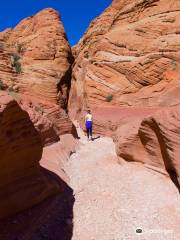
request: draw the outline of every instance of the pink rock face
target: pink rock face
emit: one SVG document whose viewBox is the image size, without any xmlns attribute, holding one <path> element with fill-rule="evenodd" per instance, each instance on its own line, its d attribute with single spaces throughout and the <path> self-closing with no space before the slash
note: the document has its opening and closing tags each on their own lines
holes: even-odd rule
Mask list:
<svg viewBox="0 0 180 240">
<path fill-rule="evenodd" d="M 73 61 L 71 50 L 58 13 L 52 9 L 45 9 L 37 14 L 26 19 L 19 23 L 15 29 L 7 30 L 0 34 L 0 39 L 1 43 L 0 48 L 0 78 L 2 83 L 9 88 L 10 93 L 16 100 L 29 102 L 31 106 L 29 110 L 26 106 L 26 109 L 34 121 L 36 114 L 43 115 L 43 120 L 40 127 L 46 129 L 42 134 L 45 143 L 54 142 L 53 130 L 57 136 L 70 133 L 73 131 L 73 126 L 66 113 L 71 77 L 71 65 Z M 47 127 L 51 121 L 51 128 Z"/>
<path fill-rule="evenodd" d="M 43 153 L 41 161 L 41 166 L 53 172 L 57 175 L 65 182 L 69 184 L 69 177 L 66 170 L 66 166 L 70 156 L 73 152 L 75 152 L 78 147 L 78 140 L 74 138 L 71 134 L 67 134 L 62 136 L 61 135 L 60 141 L 56 143 L 46 147 L 43 149 Z"/>
<path fill-rule="evenodd" d="M 173 179 L 180 183 L 180 162 L 179 158 L 180 154 L 180 131 L 179 127 L 180 115 L 180 107 L 179 106 L 171 108 L 158 111 L 150 116 L 142 120 L 141 118 L 132 120 L 128 122 L 119 127 L 116 133 L 116 137 L 114 139 L 116 143 L 116 149 L 119 156 L 128 161 L 132 161 L 141 162 L 156 169 L 161 169 L 168 172 Z"/>
<path fill-rule="evenodd" d="M 180 103 L 179 86 L 179 76 L 180 54 L 179 49 L 180 43 L 179 39 L 180 6 L 180 2 L 175 0 L 171 1 L 166 0 L 138 1 L 128 1 L 115 0 L 101 15 L 93 21 L 84 36 L 73 50 L 76 57 L 75 64 L 73 69 L 72 84 L 69 106 L 72 116 L 91 105 L 101 105 L 107 102 L 110 105 L 155 107 L 153 106 L 168 106 Z"/>
<path fill-rule="evenodd" d="M 19 90 L 29 96 L 32 96 L 39 100 L 54 103 L 56 104 L 61 101 L 61 97 L 67 97 L 67 90 L 70 84 L 70 79 L 67 72 L 70 70 L 70 66 L 73 60 L 70 47 L 66 38 L 65 32 L 58 13 L 52 9 L 45 9 L 37 14 L 24 20 L 14 29 L 10 33 L 4 40 L 5 41 L 4 46 L 7 52 L 13 53 L 18 55 L 22 70 L 22 74 L 17 76 L 17 83 Z M 5 80 L 10 84 L 10 79 Z M 12 59 L 6 59 L 10 61 Z"/>
<path fill-rule="evenodd" d="M 40 168 L 39 162 L 42 156 L 42 149 L 43 149 L 40 136 L 34 127 L 27 113 L 21 109 L 19 105 L 9 96 L 5 92 L 0 91 L 0 163 L 0 213 L 0 218 L 10 215 L 30 207 L 40 202 L 48 196 L 53 194 L 58 191 L 58 187 L 56 183 L 46 177 L 42 172 Z"/>
<path fill-rule="evenodd" d="M 141 120 L 155 112 L 161 109 L 156 107 L 152 108 L 146 107 L 147 108 L 141 107 L 127 107 L 107 105 L 108 104 L 104 105 L 96 105 L 98 106 L 91 105 L 90 108 L 92 112 L 93 118 L 93 133 L 112 137 L 112 135 L 116 134 L 115 132 L 119 126 L 123 126 L 125 124 L 129 122 L 133 122 L 134 120 L 139 119 Z M 83 112 L 78 116 L 80 120 L 81 126 L 83 128 L 85 127 L 85 123 L 84 118 L 86 111 Z"/>
<path fill-rule="evenodd" d="M 59 137 L 60 132 L 54 127 L 53 120 L 49 119 L 47 115 L 44 113 L 44 109 L 40 104 L 36 102 L 33 103 L 26 100 L 21 100 L 20 103 L 21 107 L 26 111 L 27 111 L 30 117 L 30 118 L 38 132 L 40 133 L 42 144 L 43 142 L 43 146 L 45 146 L 53 143 L 59 141 L 60 138 Z M 70 122 L 68 118 L 68 123 Z"/>
</svg>

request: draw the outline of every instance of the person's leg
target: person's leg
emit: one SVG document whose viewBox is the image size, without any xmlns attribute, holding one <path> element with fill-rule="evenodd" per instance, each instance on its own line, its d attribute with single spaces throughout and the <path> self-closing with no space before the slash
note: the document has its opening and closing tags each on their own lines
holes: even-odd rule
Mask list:
<svg viewBox="0 0 180 240">
<path fill-rule="evenodd" d="M 91 141 L 92 139 L 92 127 L 89 129 L 90 131 Z"/>
<path fill-rule="evenodd" d="M 89 128 L 86 128 L 87 133 L 87 137 L 89 140 Z"/>
</svg>

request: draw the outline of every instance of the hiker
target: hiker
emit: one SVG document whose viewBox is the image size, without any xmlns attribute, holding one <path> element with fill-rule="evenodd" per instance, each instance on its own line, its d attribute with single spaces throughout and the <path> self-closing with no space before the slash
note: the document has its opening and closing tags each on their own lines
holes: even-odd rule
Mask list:
<svg viewBox="0 0 180 240">
<path fill-rule="evenodd" d="M 87 133 L 88 140 L 91 140 L 89 139 L 93 140 L 92 137 L 92 128 L 93 122 L 92 115 L 90 110 L 88 110 L 86 115 L 85 118 L 85 122 Z"/>
</svg>

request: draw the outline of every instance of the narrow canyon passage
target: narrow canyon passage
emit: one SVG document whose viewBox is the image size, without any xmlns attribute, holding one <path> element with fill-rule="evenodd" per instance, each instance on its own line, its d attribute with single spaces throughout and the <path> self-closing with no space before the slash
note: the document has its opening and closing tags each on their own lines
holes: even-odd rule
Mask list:
<svg viewBox="0 0 180 240">
<path fill-rule="evenodd" d="M 115 150 L 115 146 L 111 138 L 104 137 L 100 137 L 88 142 L 81 129 L 77 128 L 80 139 L 80 145 L 77 150 L 65 163 L 64 169 L 69 178 L 67 183 L 64 182 L 64 192 L 57 195 L 46 200 L 41 204 L 0 224 L 0 239 L 5 240 L 39 240 L 43 239 L 54 240 L 134 240 L 138 239 L 149 240 L 180 240 L 180 230 L 178 225 L 180 208 L 179 195 L 178 190 L 170 179 L 166 176 L 145 167 L 142 164 L 130 163 L 118 160 Z M 142 234 L 136 234 L 138 228 L 142 229 Z M 55 159 L 58 161 L 58 151 Z M 55 146 L 49 146 L 54 149 Z M 59 165 L 59 171 L 61 166 L 63 165 Z"/>
<path fill-rule="evenodd" d="M 173 183 L 166 177 L 149 169 L 145 168 L 141 165 L 124 163 L 119 164 L 115 151 L 115 147 L 113 141 L 109 138 L 104 137 L 98 138 L 92 142 L 88 142 L 83 135 L 79 128 L 80 140 L 82 144 L 79 150 L 71 156 L 67 166 L 67 172 L 70 177 L 70 186 L 74 191 L 75 200 L 73 210 L 73 240 L 113 240 L 156 239 L 171 240 L 180 239 L 180 231 L 177 224 L 179 218 L 178 213 L 180 209 L 179 198 L 178 192 Z M 135 233 L 137 228 L 141 228 L 143 232 L 142 236 Z"/>
<path fill-rule="evenodd" d="M 38 5 L 32 3 L 26 12 L 22 3 L 11 12 L 7 3 L 7 15 L 1 3 L 1 9 L 4 14 L 4 29 L 0 34 L 0 240 L 180 240 L 180 203 L 179 199 L 180 169 L 180 30 L 180 0 L 120 0 L 94 1 L 96 7 L 90 7 L 92 1 L 74 1 L 74 5 L 65 1 L 36 1 Z M 80 126 L 84 125 L 84 119 L 88 126 L 93 119 L 93 141 L 88 141 Z M 98 4 L 110 1 L 102 7 L 102 12 L 98 10 Z M 72 45 L 80 32 L 79 41 Z M 82 18 L 87 30 L 82 29 Z M 71 27 L 74 34 L 68 34 Z"/>
</svg>

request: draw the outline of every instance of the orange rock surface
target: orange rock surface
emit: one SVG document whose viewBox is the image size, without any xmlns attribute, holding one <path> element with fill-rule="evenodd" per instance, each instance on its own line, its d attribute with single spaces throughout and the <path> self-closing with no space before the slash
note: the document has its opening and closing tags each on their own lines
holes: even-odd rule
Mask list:
<svg viewBox="0 0 180 240">
<path fill-rule="evenodd" d="M 84 124 L 83 116 L 87 108 L 91 108 L 94 118 L 94 132 L 105 135 L 113 136 L 117 146 L 117 151 L 118 155 L 128 161 L 136 161 L 141 162 L 156 168 L 163 169 L 167 172 L 173 172 L 179 179 L 179 142 L 178 137 L 179 133 L 178 122 L 180 98 L 179 89 L 180 63 L 180 2 L 175 0 L 152 0 L 148 1 L 144 0 L 115 0 L 100 16 L 93 20 L 90 26 L 80 41 L 73 49 L 73 53 L 75 60 L 72 77 L 72 86 L 70 94 L 69 107 L 72 118 L 80 119 L 82 127 Z"/>
<path fill-rule="evenodd" d="M 176 185 L 180 184 L 180 176 L 179 143 L 180 131 L 179 127 L 180 115 L 180 106 L 168 108 L 160 110 L 153 114 L 150 114 L 142 120 L 142 117 L 135 116 L 125 123 L 118 127 L 114 139 L 116 143 L 116 149 L 119 156 L 124 159 L 128 161 L 134 161 L 144 163 L 146 166 L 151 167 L 155 170 L 164 172 L 169 173 L 170 177 L 172 178 Z"/>
<path fill-rule="evenodd" d="M 0 33 L 0 91 L 0 104 L 1 108 L 0 119 L 1 123 L 0 150 L 1 155 L 0 162 L 1 167 L 0 176 L 1 181 L 0 212 L 0 218 L 20 211 L 35 205 L 60 189 L 53 179 L 57 179 L 56 173 L 59 177 L 58 183 L 64 184 L 62 179 L 67 178 L 63 170 L 63 163 L 69 156 L 77 144 L 72 135 L 76 136 L 76 130 L 68 116 L 67 104 L 71 82 L 71 66 L 73 62 L 73 58 L 69 44 L 58 12 L 50 8 L 43 10 L 35 15 L 23 20 L 13 29 L 8 29 Z M 39 163 L 41 159 L 41 168 Z M 49 170 L 43 170 L 44 167 Z"/>
<path fill-rule="evenodd" d="M 49 8 L 43 10 L 34 16 L 32 16 L 20 22 L 15 29 L 8 29 L 0 34 L 0 78 L 2 83 L 8 88 L 11 95 L 17 100 L 26 100 L 30 106 L 30 110 L 26 109 L 34 119 L 37 111 L 41 115 L 43 115 L 44 121 L 49 122 L 53 125 L 53 130 L 57 136 L 73 132 L 73 128 L 72 124 L 67 115 L 67 104 L 71 79 L 71 65 L 73 61 L 71 50 L 58 13 L 54 10 Z M 50 136 L 51 129 L 47 128 L 46 133 L 48 139 L 46 139 L 45 134 L 43 134 L 44 142 L 49 144 L 50 140 L 54 141 L 54 135 Z M 35 113 L 32 115 L 32 109 L 34 109 Z M 47 127 L 48 123 L 45 124 Z"/>
<path fill-rule="evenodd" d="M 24 20 L 14 29 L 8 29 L 0 34 L 0 174 L 0 218 L 28 209 L 28 210 L 5 220 L 0 221 L 0 230 L 3 240 L 16 238 L 31 239 L 47 238 L 60 239 L 108 239 L 112 238 L 135 239 L 138 228 L 142 228 L 143 238 L 152 239 L 152 235 L 145 235 L 157 231 L 154 239 L 179 239 L 178 217 L 179 209 L 180 163 L 179 159 L 180 151 L 180 96 L 179 92 L 180 40 L 180 0 L 114 0 L 104 12 L 92 22 L 89 28 L 78 44 L 71 50 L 58 13 L 52 9 L 46 9 Z M 84 113 L 87 108 L 91 108 L 93 114 L 93 141 L 88 141 L 78 125 L 84 126 Z M 79 141 L 71 135 L 76 135 L 76 130 L 69 117 L 68 112 L 76 125 L 79 136 Z M 60 195 L 41 201 L 60 190 Z M 100 137 L 94 133 L 109 136 L 115 140 Z M 41 202 L 43 202 L 30 210 L 29 208 Z"/>
<path fill-rule="evenodd" d="M 0 167 L 0 218 L 19 212 L 40 202 L 48 196 L 58 192 L 58 185 L 44 174 L 41 169 L 39 164 L 42 154 L 43 147 L 41 141 L 40 135 L 34 127 L 27 113 L 21 109 L 19 105 L 9 96 L 4 91 L 0 91 Z"/>
<path fill-rule="evenodd" d="M 154 0 L 148 1 L 144 0 L 126 1 L 117 0 L 98 17 L 93 21 L 85 34 L 73 51 L 76 58 L 73 70 L 72 83 L 69 106 L 71 111 L 72 116 L 84 109 L 92 105 L 101 105 L 108 102 L 108 105 L 133 106 L 167 106 L 179 104 L 180 100 L 179 90 L 180 42 L 179 32 L 180 26 L 180 2 L 175 0 Z"/>
</svg>

